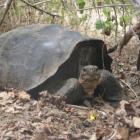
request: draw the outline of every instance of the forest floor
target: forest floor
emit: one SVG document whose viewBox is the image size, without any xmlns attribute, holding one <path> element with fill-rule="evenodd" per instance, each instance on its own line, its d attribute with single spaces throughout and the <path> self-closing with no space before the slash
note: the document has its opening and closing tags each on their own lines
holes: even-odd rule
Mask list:
<svg viewBox="0 0 140 140">
<path fill-rule="evenodd" d="M 139 83 L 140 75 L 138 71 L 136 71 L 136 61 L 138 53 L 138 47 L 131 42 L 123 51 L 122 55 L 119 58 L 115 53 L 111 54 L 114 59 L 113 66 L 113 72 L 115 76 L 119 79 L 127 97 L 127 99 L 121 101 L 118 108 L 114 108 L 110 106 L 107 102 L 101 102 L 97 104 L 92 108 L 82 106 L 78 106 L 66 104 L 58 97 L 49 94 L 44 92 L 41 99 L 37 101 L 30 98 L 30 96 L 23 91 L 17 93 L 17 91 L 1 92 L 0 95 L 0 140 L 129 140 L 140 140 L 140 99 L 139 101 L 140 93 L 140 87 Z M 45 96 L 47 98 L 42 98 Z"/>
</svg>

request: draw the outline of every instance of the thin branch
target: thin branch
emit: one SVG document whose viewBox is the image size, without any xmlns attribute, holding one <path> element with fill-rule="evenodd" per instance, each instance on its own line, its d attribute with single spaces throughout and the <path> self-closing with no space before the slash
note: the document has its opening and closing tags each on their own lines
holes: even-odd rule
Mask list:
<svg viewBox="0 0 140 140">
<path fill-rule="evenodd" d="M 4 5 L 5 7 L 5 11 L 3 16 L 0 22 L 0 26 L 1 26 L 9 10 L 12 3 L 12 0 L 7 0 Z"/>
<path fill-rule="evenodd" d="M 30 6 L 35 9 L 45 13 L 53 17 L 53 18 L 56 17 L 61 17 L 59 15 L 53 14 L 49 12 L 43 10 L 39 8 L 34 5 L 32 5 L 32 4 L 27 2 L 23 0 L 21 0 L 22 2 Z"/>
<path fill-rule="evenodd" d="M 105 5 L 99 6 L 89 7 L 81 9 L 77 9 L 77 11 L 88 10 L 98 8 L 111 7 L 121 7 L 134 6 L 131 4 L 112 4 L 110 5 Z"/>
<path fill-rule="evenodd" d="M 115 44 L 114 46 L 108 49 L 107 48 L 107 52 L 108 54 L 113 52 L 117 50 L 118 46 L 118 44 Z"/>
<path fill-rule="evenodd" d="M 115 45 L 117 42 L 117 38 L 118 26 L 118 22 L 117 18 L 118 20 L 116 8 L 114 7 L 112 7 L 114 11 L 115 17 L 115 23 L 116 27 L 115 30 Z M 111 1 L 114 5 L 114 1 L 112 0 Z"/>
<path fill-rule="evenodd" d="M 51 0 L 45 1 L 47 0 L 39 2 L 38 2 L 32 5 L 35 5 L 33 6 L 39 5 L 44 3 L 51 2 Z"/>
<path fill-rule="evenodd" d="M 93 5 L 95 9 L 98 14 L 98 16 L 100 20 L 101 21 L 102 21 L 99 9 L 97 8 L 96 7 L 95 3 L 93 1 Z M 102 48 L 102 60 L 103 64 L 102 62 L 103 68 L 104 69 L 105 69 L 104 58 L 104 54 L 103 56 L 104 52 L 103 53 L 104 49 L 104 45 Z M 101 23 L 102 28 L 103 26 L 103 24 Z M 104 41 L 105 39 L 105 34 L 104 36 Z"/>
</svg>

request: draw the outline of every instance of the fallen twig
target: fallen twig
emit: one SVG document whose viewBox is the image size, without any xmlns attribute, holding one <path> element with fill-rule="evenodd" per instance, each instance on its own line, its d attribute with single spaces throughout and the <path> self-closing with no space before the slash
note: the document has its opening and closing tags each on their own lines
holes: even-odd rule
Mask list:
<svg viewBox="0 0 140 140">
<path fill-rule="evenodd" d="M 112 140 L 115 136 L 115 135 L 118 133 L 114 130 L 112 134 L 108 140 Z"/>
<path fill-rule="evenodd" d="M 136 98 L 138 98 L 138 97 L 135 91 L 133 90 L 129 84 L 124 81 L 125 80 L 120 79 L 120 81 L 130 89 Z"/>
<path fill-rule="evenodd" d="M 84 106 L 71 105 L 67 105 L 70 107 L 80 109 L 85 110 L 89 110 L 89 108 Z"/>
</svg>

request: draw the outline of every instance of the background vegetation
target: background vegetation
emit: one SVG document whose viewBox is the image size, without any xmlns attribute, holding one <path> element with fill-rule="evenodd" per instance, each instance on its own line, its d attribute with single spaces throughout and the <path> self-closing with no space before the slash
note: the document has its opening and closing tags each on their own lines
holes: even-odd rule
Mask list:
<svg viewBox="0 0 140 140">
<path fill-rule="evenodd" d="M 7 0 L 1 0 L 0 3 L 0 13 L 1 21 L 5 13 L 7 7 L 9 6 L 10 7 L 7 12 L 5 17 L 0 26 L 0 33 L 4 32 L 22 25 L 24 25 L 36 23 L 41 23 L 50 24 L 55 23 L 62 24 L 71 28 L 74 30 L 79 31 L 92 36 L 103 38 L 105 39 L 107 36 L 110 40 L 113 37 L 114 42 L 117 42 L 123 34 L 121 33 L 126 33 L 135 22 L 137 22 L 138 16 L 137 11 L 128 0 Z M 13 2 L 10 6 L 8 4 L 9 1 Z"/>
</svg>

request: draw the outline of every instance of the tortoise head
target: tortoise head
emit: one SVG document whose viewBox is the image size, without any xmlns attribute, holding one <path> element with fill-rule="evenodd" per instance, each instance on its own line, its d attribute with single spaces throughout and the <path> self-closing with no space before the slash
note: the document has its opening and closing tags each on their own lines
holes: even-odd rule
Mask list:
<svg viewBox="0 0 140 140">
<path fill-rule="evenodd" d="M 94 92 L 98 84 L 99 84 L 101 75 L 97 66 L 92 65 L 88 65 L 86 66 L 85 66 L 81 69 L 79 79 L 79 83 L 83 86 L 84 90 L 88 96 L 91 96 Z"/>
</svg>

